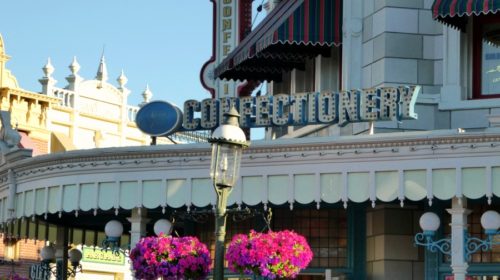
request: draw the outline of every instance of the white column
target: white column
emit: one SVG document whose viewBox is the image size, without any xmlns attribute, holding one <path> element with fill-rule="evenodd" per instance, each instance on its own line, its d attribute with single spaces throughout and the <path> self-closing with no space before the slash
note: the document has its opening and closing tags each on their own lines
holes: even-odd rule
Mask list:
<svg viewBox="0 0 500 280">
<path fill-rule="evenodd" d="M 343 10 L 343 28 L 342 32 L 343 36 L 342 47 L 342 89 L 345 90 L 361 88 L 362 84 L 361 80 L 362 66 L 362 58 L 363 54 L 362 47 L 362 35 L 363 1 L 359 0 L 352 0 L 350 1 L 344 1 Z"/>
<path fill-rule="evenodd" d="M 139 241 L 140 239 L 146 235 L 146 224 L 151 220 L 147 218 L 147 210 L 143 208 L 133 208 L 131 217 L 126 219 L 131 223 L 130 240 L 130 245 L 131 249 L 135 247 L 135 246 Z"/>
<path fill-rule="evenodd" d="M 466 66 L 466 50 L 464 50 L 465 44 L 462 44 L 460 31 L 449 27 L 443 27 L 443 85 L 441 91 L 441 97 L 440 108 L 452 108 L 458 106 L 460 101 L 466 98 L 466 84 L 465 84 L 466 79 L 462 79 L 463 73 Z"/>
<path fill-rule="evenodd" d="M 331 269 L 326 269 L 325 272 L 325 280 L 332 280 L 331 273 Z"/>
<path fill-rule="evenodd" d="M 468 264 L 465 258 L 465 231 L 467 227 L 467 216 L 472 212 L 464 207 L 465 202 L 461 203 L 458 198 L 453 198 L 452 203 L 452 208 L 447 210 L 451 215 L 451 266 L 454 277 L 454 280 L 465 280 L 467 272 Z"/>
</svg>

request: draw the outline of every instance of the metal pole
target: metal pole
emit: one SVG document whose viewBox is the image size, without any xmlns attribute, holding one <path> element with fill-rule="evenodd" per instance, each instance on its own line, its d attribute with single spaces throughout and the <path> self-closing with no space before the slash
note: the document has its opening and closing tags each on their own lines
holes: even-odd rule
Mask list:
<svg viewBox="0 0 500 280">
<path fill-rule="evenodd" d="M 62 230 L 62 258 L 57 260 L 56 263 L 56 274 L 57 272 L 56 278 L 59 280 L 65 280 L 69 277 L 67 277 L 68 262 L 68 236 L 69 228 L 67 227 L 63 227 Z"/>
<path fill-rule="evenodd" d="M 216 237 L 215 252 L 214 279 L 215 280 L 224 280 L 224 262 L 225 248 L 226 222 L 226 209 L 228 197 L 232 189 L 233 188 L 227 187 L 220 187 L 222 188 L 215 187 L 217 195 L 217 206 L 215 214 L 215 233 Z"/>
</svg>

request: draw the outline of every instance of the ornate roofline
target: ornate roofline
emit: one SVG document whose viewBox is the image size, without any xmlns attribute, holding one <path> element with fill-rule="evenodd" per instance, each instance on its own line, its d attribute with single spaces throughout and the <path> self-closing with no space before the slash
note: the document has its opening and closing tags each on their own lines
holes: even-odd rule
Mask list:
<svg viewBox="0 0 500 280">
<path fill-rule="evenodd" d="M 245 157 L 252 159 L 260 158 L 259 154 L 268 154 L 267 158 L 272 158 L 271 154 L 282 153 L 285 158 L 295 152 L 305 156 L 311 152 L 320 156 L 327 154 L 326 151 L 334 151 L 338 154 L 352 154 L 356 155 L 388 151 L 397 152 L 399 148 L 406 147 L 409 152 L 423 150 L 454 149 L 463 148 L 458 144 L 464 144 L 470 148 L 475 148 L 481 143 L 493 147 L 500 146 L 500 129 L 489 132 L 475 133 L 459 133 L 449 130 L 443 131 L 421 132 L 391 133 L 373 135 L 330 137 L 307 138 L 265 141 L 255 141 L 249 148 L 244 151 Z M 18 172 L 29 169 L 44 168 L 48 166 L 59 166 L 64 167 L 69 165 L 101 162 L 108 163 L 114 162 L 123 163 L 130 161 L 134 162 L 138 160 L 155 162 L 159 159 L 163 159 L 167 162 L 188 161 L 198 160 L 203 161 L 209 160 L 211 152 L 207 143 L 192 144 L 126 147 L 79 150 L 38 156 L 33 158 L 28 158 L 0 167 L 0 177 L 4 176 L 7 169 L 14 169 Z"/>
</svg>

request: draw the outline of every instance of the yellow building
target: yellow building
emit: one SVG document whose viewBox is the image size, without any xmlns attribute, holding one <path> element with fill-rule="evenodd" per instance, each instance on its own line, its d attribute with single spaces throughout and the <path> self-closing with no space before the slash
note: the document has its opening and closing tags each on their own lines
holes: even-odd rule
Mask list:
<svg viewBox="0 0 500 280">
<path fill-rule="evenodd" d="M 10 112 L 10 121 L 9 114 L 2 114 L 2 125 L 10 122 L 11 126 L 18 131 L 21 137 L 6 126 L 1 132 L 3 139 L 11 137 L 13 142 L 20 148 L 32 149 L 33 156 L 79 149 L 86 149 L 100 147 L 149 145 L 151 141 L 149 137 L 138 130 L 135 124 L 134 119 L 139 107 L 128 105 L 128 97 L 131 91 L 126 88 L 127 79 L 122 71 L 117 80 L 117 87 L 108 82 L 108 75 L 104 55 L 100 61 L 96 77 L 92 80 L 84 80 L 78 73 L 80 66 L 75 57 L 69 66 L 70 74 L 66 77 L 67 85 L 63 87 L 56 87 L 57 82 L 52 75 L 55 70 L 49 59 L 46 65 L 42 68 L 44 76 L 39 80 L 42 86 L 42 92 L 33 92 L 21 88 L 16 78 L 6 67 L 6 63 L 10 58 L 5 52 L 4 42 L 0 33 L 0 111 Z M 7 265 L 0 265 L 0 277 L 9 274 L 14 270 L 21 275 L 26 276 L 31 265 L 40 262 L 39 251 L 46 244 L 33 238 L 28 241 L 10 237 L 4 233 L 4 242 L 0 242 L 0 260 L 13 260 L 13 266 Z M 85 257 L 89 263 L 86 268 L 93 267 L 99 271 L 99 259 L 89 255 Z M 142 95 L 146 103 L 153 95 L 147 86 Z M 120 279 L 120 273 L 107 273 L 108 276 Z M 116 270 L 124 269 L 128 270 L 127 264 L 122 263 Z M 166 138 L 160 143 L 170 143 Z"/>
</svg>

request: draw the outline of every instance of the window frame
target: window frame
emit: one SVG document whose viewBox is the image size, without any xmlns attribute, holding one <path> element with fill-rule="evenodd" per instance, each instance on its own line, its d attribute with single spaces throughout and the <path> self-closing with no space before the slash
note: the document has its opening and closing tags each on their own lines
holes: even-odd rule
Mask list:
<svg viewBox="0 0 500 280">
<path fill-rule="evenodd" d="M 485 99 L 500 98 L 500 92 L 496 94 L 490 94 L 486 95 L 482 94 L 481 90 L 482 84 L 482 57 L 483 53 L 482 42 L 482 36 L 483 26 L 487 24 L 496 23 L 500 23 L 500 18 L 495 14 L 491 14 L 487 15 L 474 17 L 473 23 L 472 42 L 472 99 Z"/>
</svg>

